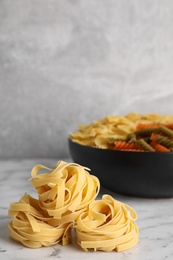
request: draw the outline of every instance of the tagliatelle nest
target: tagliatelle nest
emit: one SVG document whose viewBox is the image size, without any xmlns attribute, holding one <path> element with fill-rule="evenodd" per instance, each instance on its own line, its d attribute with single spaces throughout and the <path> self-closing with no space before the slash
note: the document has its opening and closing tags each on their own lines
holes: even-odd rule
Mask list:
<svg viewBox="0 0 173 260">
<path fill-rule="evenodd" d="M 79 217 L 76 223 L 75 227 L 77 234 L 77 240 L 80 246 L 85 250 L 93 249 L 95 251 L 99 250 L 104 251 L 110 251 L 114 250 L 119 251 L 127 250 L 133 246 L 138 242 L 139 234 L 138 228 L 135 222 L 137 217 L 136 213 L 132 208 L 125 204 L 115 200 L 109 195 L 103 195 L 102 200 L 98 200 L 91 203 L 88 208 L 87 212 L 82 213 Z"/>
<path fill-rule="evenodd" d="M 88 173 L 89 169 L 73 163 L 68 163 L 61 161 L 54 170 L 41 165 L 38 165 L 33 168 L 31 173 L 32 179 L 31 177 L 32 187 L 36 188 L 39 196 L 39 200 L 41 208 L 50 216 L 54 217 L 55 221 L 56 224 L 67 222 L 67 214 L 70 221 L 75 220 L 82 211 L 87 207 L 90 202 L 94 200 L 98 193 L 100 189 L 100 183 L 97 177 L 96 177 Z M 48 173 L 37 174 L 40 169 L 48 171 Z M 62 219 L 59 222 L 58 219 Z"/>
<path fill-rule="evenodd" d="M 49 246 L 54 245 L 60 242 L 64 245 L 69 243 L 71 239 L 71 230 L 72 224 L 71 222 L 67 223 L 63 223 L 57 226 L 53 226 L 49 224 L 50 218 L 41 208 L 39 204 L 39 201 L 33 198 L 30 195 L 26 194 L 16 203 L 12 203 L 10 207 L 9 214 L 10 217 L 13 217 L 13 220 L 9 223 L 10 233 L 11 238 L 15 240 L 20 242 L 27 247 L 34 248 L 38 248 L 44 246 Z"/>
<path fill-rule="evenodd" d="M 26 194 L 17 202 L 10 205 L 9 216 L 14 218 L 9 224 L 10 236 L 15 240 L 19 241 L 28 247 L 34 248 L 53 245 L 60 242 L 64 245 L 70 242 L 70 232 L 72 224 L 78 217 L 96 197 L 100 189 L 100 183 L 97 177 L 90 175 L 88 171 L 89 169 L 73 163 L 67 163 L 62 161 L 57 164 L 55 169 L 51 169 L 41 165 L 38 165 L 33 168 L 31 174 L 32 178 L 30 179 L 33 186 L 38 190 L 39 199 L 37 200 Z M 38 174 L 41 169 L 47 172 Z"/>
<path fill-rule="evenodd" d="M 138 242 L 138 229 L 135 222 L 137 216 L 135 211 L 127 205 L 117 201 L 108 195 L 104 195 L 101 200 L 95 200 L 100 190 L 100 183 L 97 177 L 90 174 L 87 168 L 74 163 L 68 163 L 61 161 L 56 164 L 56 168 L 52 169 L 41 165 L 36 165 L 31 172 L 31 180 L 32 186 L 38 191 L 38 199 L 33 198 L 27 193 L 17 202 L 10 203 L 9 216 L 13 218 L 9 224 L 10 234 L 11 238 L 30 248 L 38 248 L 44 246 L 50 246 L 59 243 L 63 245 L 70 243 L 71 239 L 71 231 L 74 227 L 76 231 L 78 244 L 85 250 L 93 248 L 95 250 L 109 251 L 114 250 L 121 251 L 132 247 Z M 45 172 L 39 173 L 40 170 Z"/>
</svg>

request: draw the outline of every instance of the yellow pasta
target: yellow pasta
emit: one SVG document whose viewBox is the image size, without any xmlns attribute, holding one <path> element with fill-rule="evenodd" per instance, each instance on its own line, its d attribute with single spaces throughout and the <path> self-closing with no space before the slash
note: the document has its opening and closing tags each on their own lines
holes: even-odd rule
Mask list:
<svg viewBox="0 0 173 260">
<path fill-rule="evenodd" d="M 86 208 L 90 202 L 94 200 L 98 193 L 100 188 L 100 184 L 98 178 L 88 173 L 89 169 L 81 166 L 77 164 L 67 163 L 62 161 L 57 164 L 55 169 L 51 169 L 41 165 L 38 165 L 33 168 L 31 174 L 32 178 L 30 179 L 33 187 L 37 189 L 39 197 L 40 206 L 48 215 L 53 217 L 57 219 L 61 219 L 66 215 L 70 216 L 72 220 L 76 220 L 77 211 L 80 215 L 82 209 L 83 210 Z M 40 169 L 48 171 L 48 173 L 37 174 Z M 72 213 L 76 212 L 75 214 Z"/>
<path fill-rule="evenodd" d="M 155 123 L 160 124 L 169 124 L 173 122 L 173 115 L 146 114 L 131 113 L 124 116 L 107 116 L 102 119 L 94 121 L 87 125 L 81 125 L 78 130 L 70 134 L 70 139 L 75 142 L 80 144 L 93 147 L 97 147 L 103 149 L 114 149 L 110 145 L 108 141 L 106 143 L 106 140 L 114 139 L 118 139 L 125 140 L 128 135 L 136 131 L 138 124 L 151 124 Z"/>
<path fill-rule="evenodd" d="M 135 222 L 137 216 L 135 211 L 127 205 L 115 200 L 110 195 L 103 195 L 102 200 L 95 200 L 100 190 L 100 183 L 97 177 L 88 173 L 89 169 L 74 163 L 68 163 L 61 161 L 56 164 L 54 169 L 46 167 L 42 165 L 37 165 L 32 168 L 30 181 L 38 193 L 38 200 L 32 197 L 27 193 L 17 202 L 10 203 L 10 208 L 8 214 L 13 219 L 9 223 L 10 234 L 11 238 L 30 248 L 38 248 L 44 246 L 50 246 L 59 243 L 63 245 L 70 243 L 71 239 L 71 230 L 75 228 L 77 235 L 77 241 L 81 247 L 85 250 L 91 249 L 105 251 L 109 251 L 113 250 L 120 251 L 128 249 L 134 246 L 138 241 L 138 228 Z"/>
<path fill-rule="evenodd" d="M 88 210 L 82 213 L 77 220 L 75 225 L 75 229 L 77 234 L 77 241 L 80 246 L 85 250 L 93 249 L 95 251 L 99 250 L 102 251 L 113 251 L 111 250 L 121 251 L 126 250 L 134 246 L 138 241 L 139 237 L 139 233 L 138 228 L 135 222 L 137 215 L 134 209 L 129 206 L 114 199 L 108 195 L 103 195 L 102 200 L 97 200 L 93 202 L 88 206 Z"/>
<path fill-rule="evenodd" d="M 33 198 L 26 193 L 19 201 L 15 203 L 11 203 L 9 212 L 9 216 L 14 218 L 9 224 L 10 235 L 13 239 L 20 242 L 27 247 L 34 248 L 38 248 L 42 246 L 50 246 L 56 244 L 60 242 L 64 245 L 69 243 L 71 239 L 71 231 L 72 223 L 61 224 L 55 227 L 48 224 L 49 217 L 43 212 L 39 205 L 39 201 Z"/>
<path fill-rule="evenodd" d="M 96 197 L 100 189 L 100 183 L 97 177 L 90 175 L 88 171 L 89 169 L 73 163 L 67 163 L 62 161 L 58 162 L 55 169 L 51 169 L 41 165 L 36 165 L 32 170 L 31 174 L 32 178 L 30 180 L 38 192 L 38 200 L 37 200 L 26 194 L 16 203 L 11 203 L 10 205 L 9 216 L 14 218 L 9 224 L 10 235 L 13 239 L 18 241 L 28 247 L 35 248 L 43 246 L 49 246 L 60 242 L 64 245 L 70 242 L 70 237 L 72 224 L 87 207 Z M 47 172 L 38 174 L 39 170 L 43 170 Z"/>
</svg>

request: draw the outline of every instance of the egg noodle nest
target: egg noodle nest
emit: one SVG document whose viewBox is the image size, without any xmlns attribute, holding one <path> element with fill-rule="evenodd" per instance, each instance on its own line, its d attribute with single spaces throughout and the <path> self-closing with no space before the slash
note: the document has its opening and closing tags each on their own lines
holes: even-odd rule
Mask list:
<svg viewBox="0 0 173 260">
<path fill-rule="evenodd" d="M 31 172 L 31 177 L 29 180 L 38 193 L 38 200 L 26 193 L 22 197 L 18 202 L 11 202 L 8 214 L 12 219 L 9 223 L 10 237 L 15 240 L 30 248 L 39 248 L 43 246 L 51 246 L 60 243 L 63 245 L 69 244 L 72 239 L 72 230 L 76 231 L 77 242 L 83 250 L 106 251 L 113 251 L 111 250 L 122 251 L 131 248 L 138 242 L 139 234 L 138 228 L 135 222 L 137 215 L 134 209 L 106 194 L 99 200 L 95 200 L 100 190 L 100 183 L 97 177 L 89 173 L 89 169 L 78 164 L 59 161 L 54 169 L 40 165 L 36 165 Z"/>
</svg>

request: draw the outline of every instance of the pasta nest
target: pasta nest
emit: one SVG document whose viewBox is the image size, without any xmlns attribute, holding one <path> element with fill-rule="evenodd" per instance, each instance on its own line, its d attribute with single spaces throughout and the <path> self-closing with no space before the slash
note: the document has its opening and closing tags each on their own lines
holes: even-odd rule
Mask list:
<svg viewBox="0 0 173 260">
<path fill-rule="evenodd" d="M 9 212 L 9 216 L 14 218 L 9 224 L 10 235 L 13 239 L 20 242 L 27 247 L 34 248 L 38 248 L 44 246 L 49 246 L 54 245 L 60 242 L 65 245 L 69 243 L 71 239 L 71 229 L 72 225 L 71 223 L 61 224 L 57 227 L 53 227 L 53 226 L 49 224 L 49 216 L 45 215 L 45 214 L 40 207 L 38 201 L 26 193 L 18 202 L 11 204 Z"/>
<path fill-rule="evenodd" d="M 55 225 L 65 223 L 76 219 L 81 212 L 85 210 L 89 203 L 93 201 L 96 197 L 100 189 L 100 183 L 97 177 L 88 173 L 89 169 L 80 165 L 72 163 L 68 163 L 61 161 L 56 164 L 57 167 L 55 169 L 51 169 L 41 165 L 38 165 L 33 168 L 31 173 L 32 179 L 31 177 L 32 186 L 36 189 L 38 193 L 40 206 L 49 216 L 54 218 L 55 221 L 52 221 L 51 224 Z M 49 171 L 46 173 L 38 174 L 40 169 Z"/>
<path fill-rule="evenodd" d="M 32 197 L 27 193 L 17 202 L 10 203 L 10 208 L 8 215 L 13 218 L 9 224 L 10 234 L 11 238 L 22 243 L 24 245 L 31 248 L 38 248 L 42 246 L 50 246 L 61 242 L 63 246 L 67 244 L 71 241 L 71 231 L 73 227 L 76 231 L 78 244 L 86 251 L 90 249 L 106 251 L 116 250 L 120 251 L 128 249 L 134 246 L 138 240 L 138 228 L 134 221 L 136 220 L 137 216 L 136 212 L 129 206 L 114 199 L 108 195 L 103 195 L 101 200 L 95 200 L 100 190 L 100 183 L 97 177 L 90 174 L 87 168 L 74 163 L 68 163 L 61 161 L 56 164 L 55 170 L 41 165 L 37 165 L 32 169 L 30 181 L 38 193 L 38 200 Z M 40 170 L 45 172 L 39 173 Z"/>
<path fill-rule="evenodd" d="M 10 204 L 9 216 L 14 218 L 9 224 L 10 236 L 15 240 L 19 241 L 28 247 L 35 248 L 42 246 L 48 246 L 60 242 L 64 245 L 70 242 L 70 231 L 74 222 L 79 216 L 96 197 L 100 189 L 100 183 L 97 177 L 96 177 L 88 173 L 88 168 L 72 163 L 68 163 L 61 161 L 56 164 L 56 169 L 48 168 L 42 165 L 36 165 L 31 172 L 31 180 L 32 186 L 38 191 L 38 200 L 37 200 L 26 194 L 18 202 Z M 41 169 L 47 172 L 38 174 Z"/>
<path fill-rule="evenodd" d="M 93 202 L 88 206 L 88 210 L 82 213 L 77 220 L 75 225 L 75 229 L 77 234 L 77 241 L 80 246 L 85 250 L 93 249 L 95 251 L 99 250 L 104 251 L 113 251 L 111 250 L 122 251 L 128 249 L 135 245 L 138 241 L 139 232 L 137 226 L 135 222 L 137 215 L 135 211 L 129 206 L 114 199 L 108 195 L 103 195 L 102 200 L 97 200 Z"/>
</svg>

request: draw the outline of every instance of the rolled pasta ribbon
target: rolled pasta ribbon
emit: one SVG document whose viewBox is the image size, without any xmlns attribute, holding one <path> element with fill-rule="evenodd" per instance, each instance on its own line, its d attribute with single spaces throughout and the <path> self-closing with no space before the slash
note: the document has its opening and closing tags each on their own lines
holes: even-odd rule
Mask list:
<svg viewBox="0 0 173 260">
<path fill-rule="evenodd" d="M 81 212 L 81 211 L 85 210 L 89 203 L 91 203 L 96 197 L 100 189 L 100 183 L 97 177 L 92 175 L 88 171 L 89 169 L 80 165 L 73 163 L 67 163 L 63 161 L 57 162 L 56 169 L 51 169 L 41 165 L 38 165 L 33 168 L 31 174 L 32 178 L 31 179 L 32 185 L 38 192 L 40 207 L 50 216 L 55 218 L 54 222 L 59 223 L 58 219 L 62 220 L 63 218 L 65 224 L 68 220 L 68 216 L 70 216 L 71 221 L 76 219 Z M 48 173 L 37 174 L 41 169 L 48 170 Z"/>
<path fill-rule="evenodd" d="M 121 251 L 126 250 L 134 246 L 138 241 L 139 237 L 139 233 L 138 228 L 135 222 L 137 215 L 134 209 L 129 206 L 114 199 L 108 195 L 103 195 L 102 200 L 97 200 L 93 202 L 88 206 L 88 210 L 80 215 L 76 222 L 75 227 L 76 232 L 77 236 L 77 241 L 81 248 L 88 252 L 89 249 L 104 251 L 113 251 L 111 250 Z"/>
<path fill-rule="evenodd" d="M 74 222 L 79 216 L 96 197 L 100 189 L 100 183 L 97 177 L 90 175 L 88 171 L 89 169 L 77 164 L 60 161 L 57 164 L 55 169 L 48 168 L 42 165 L 37 165 L 32 169 L 31 176 L 32 176 L 31 180 L 33 187 L 35 187 L 38 192 L 38 200 L 34 199 L 30 195 L 26 194 L 17 202 L 10 204 L 9 216 L 14 218 L 9 224 L 10 234 L 12 239 L 19 241 L 27 247 L 36 248 L 43 246 L 49 246 L 60 242 L 64 245 L 69 243 L 71 239 L 71 228 Z M 41 169 L 47 172 L 38 174 Z"/>
<path fill-rule="evenodd" d="M 13 219 L 9 224 L 10 234 L 11 238 L 22 243 L 24 245 L 31 248 L 38 248 L 42 246 L 49 246 L 54 245 L 60 242 L 64 245 L 68 244 L 71 240 L 71 229 L 75 227 L 78 242 L 84 250 L 92 249 L 106 251 L 116 250 L 121 251 L 133 247 L 138 241 L 138 228 L 134 221 L 136 220 L 137 216 L 135 211 L 127 205 L 115 200 L 110 195 L 103 195 L 102 200 L 94 200 L 100 189 L 100 183 L 97 177 L 89 174 L 89 169 L 74 163 L 67 163 L 62 161 L 58 162 L 55 169 L 51 169 L 41 165 L 37 165 L 32 169 L 31 176 L 31 182 L 38 192 L 39 198 L 35 199 L 26 193 L 18 202 L 10 203 L 10 209 L 8 213 Z M 47 172 L 38 174 L 41 169 Z"/>
<path fill-rule="evenodd" d="M 39 201 L 33 198 L 29 194 L 25 194 L 18 202 L 10 204 L 9 216 L 14 218 L 9 224 L 10 233 L 10 237 L 15 240 L 20 242 L 27 247 L 34 248 L 38 248 L 42 246 L 49 246 L 54 245 L 60 242 L 64 245 L 69 243 L 71 239 L 71 230 L 72 224 L 71 222 L 54 227 L 48 224 L 47 221 L 49 218 L 42 210 L 39 205 Z"/>
</svg>

